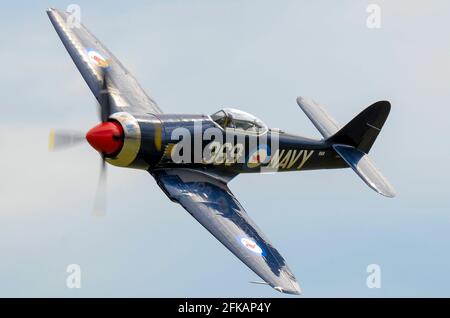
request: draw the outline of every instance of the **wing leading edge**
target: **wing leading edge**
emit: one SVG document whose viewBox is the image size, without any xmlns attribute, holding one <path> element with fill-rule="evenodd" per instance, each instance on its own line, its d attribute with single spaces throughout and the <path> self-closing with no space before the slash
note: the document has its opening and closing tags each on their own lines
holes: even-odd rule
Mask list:
<svg viewBox="0 0 450 318">
<path fill-rule="evenodd" d="M 169 170 L 159 170 L 151 172 L 158 184 L 171 200 L 180 204 L 201 224 L 227 248 L 267 283 L 280 292 L 291 294 L 301 294 L 299 285 L 284 259 L 262 232 L 251 219 L 238 201 L 231 192 L 225 183 L 211 176 L 195 170 L 183 169 L 171 169 Z"/>
<path fill-rule="evenodd" d="M 108 88 L 112 102 L 114 111 L 126 111 L 132 113 L 149 113 L 156 114 L 162 112 L 156 103 L 146 94 L 137 81 L 112 53 L 86 28 L 81 24 L 77 26 L 69 24 L 69 14 L 50 7 L 47 11 L 48 16 L 61 40 L 95 97 L 99 100 L 103 86 L 103 69 L 107 69 L 108 81 Z"/>
</svg>

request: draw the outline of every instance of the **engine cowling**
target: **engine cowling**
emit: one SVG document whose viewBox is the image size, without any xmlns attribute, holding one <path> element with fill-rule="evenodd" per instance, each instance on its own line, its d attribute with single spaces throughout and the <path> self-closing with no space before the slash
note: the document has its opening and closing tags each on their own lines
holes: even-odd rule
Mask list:
<svg viewBox="0 0 450 318">
<path fill-rule="evenodd" d="M 107 156 L 105 159 L 107 162 L 113 165 L 123 167 L 127 167 L 131 166 L 136 159 L 138 155 L 141 145 L 141 130 L 138 121 L 135 117 L 128 113 L 124 112 L 118 112 L 111 115 L 108 122 L 114 123 L 120 125 L 123 133 L 123 138 L 122 145 L 119 151 L 111 156 Z"/>
</svg>

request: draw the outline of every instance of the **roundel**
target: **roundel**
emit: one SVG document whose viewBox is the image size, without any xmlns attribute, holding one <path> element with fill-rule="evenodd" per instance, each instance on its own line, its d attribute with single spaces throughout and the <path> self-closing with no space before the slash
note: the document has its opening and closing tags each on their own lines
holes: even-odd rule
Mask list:
<svg viewBox="0 0 450 318">
<path fill-rule="evenodd" d="M 263 251 L 259 245 L 251 239 L 247 238 L 241 238 L 240 240 L 241 244 L 249 250 L 257 254 L 263 255 Z"/>
<path fill-rule="evenodd" d="M 262 164 L 268 163 L 270 159 L 270 151 L 268 146 L 266 145 L 260 145 L 259 147 L 252 152 L 248 158 L 247 165 L 247 167 L 252 168 L 258 167 Z"/>
<path fill-rule="evenodd" d="M 89 60 L 95 65 L 102 68 L 106 68 L 110 65 L 109 64 L 108 60 L 95 50 L 88 50 L 87 53 Z"/>
</svg>

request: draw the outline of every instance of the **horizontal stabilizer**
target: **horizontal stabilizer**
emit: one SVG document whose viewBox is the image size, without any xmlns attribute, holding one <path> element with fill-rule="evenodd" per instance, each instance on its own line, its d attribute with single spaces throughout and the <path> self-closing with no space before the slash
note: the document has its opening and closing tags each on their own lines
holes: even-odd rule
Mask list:
<svg viewBox="0 0 450 318">
<path fill-rule="evenodd" d="M 389 182 L 379 171 L 373 162 L 368 155 L 361 151 L 351 146 L 335 144 L 333 147 L 334 149 L 358 175 L 367 185 L 377 192 L 387 197 L 391 197 L 391 198 L 395 196 L 395 191 Z"/>
<path fill-rule="evenodd" d="M 338 132 L 341 126 L 327 113 L 325 109 L 318 104 L 318 103 L 311 99 L 299 96 L 297 99 L 297 103 L 314 125 L 317 128 L 324 138 L 328 138 Z"/>
</svg>

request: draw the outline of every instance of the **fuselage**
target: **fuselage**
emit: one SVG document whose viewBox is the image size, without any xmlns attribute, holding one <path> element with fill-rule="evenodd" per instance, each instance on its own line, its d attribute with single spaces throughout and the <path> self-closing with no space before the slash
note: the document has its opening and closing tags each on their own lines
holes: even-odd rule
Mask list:
<svg viewBox="0 0 450 318">
<path fill-rule="evenodd" d="M 106 160 L 110 163 L 116 165 L 149 170 L 161 168 L 200 168 L 211 169 L 232 174 L 247 173 L 343 168 L 348 166 L 326 141 L 307 138 L 286 133 L 276 129 L 264 129 L 248 131 L 234 127 L 223 127 L 206 115 L 198 115 L 182 114 L 134 115 L 119 113 L 123 115 L 113 115 L 110 119 L 120 121 L 125 131 L 124 150 Z"/>
</svg>

